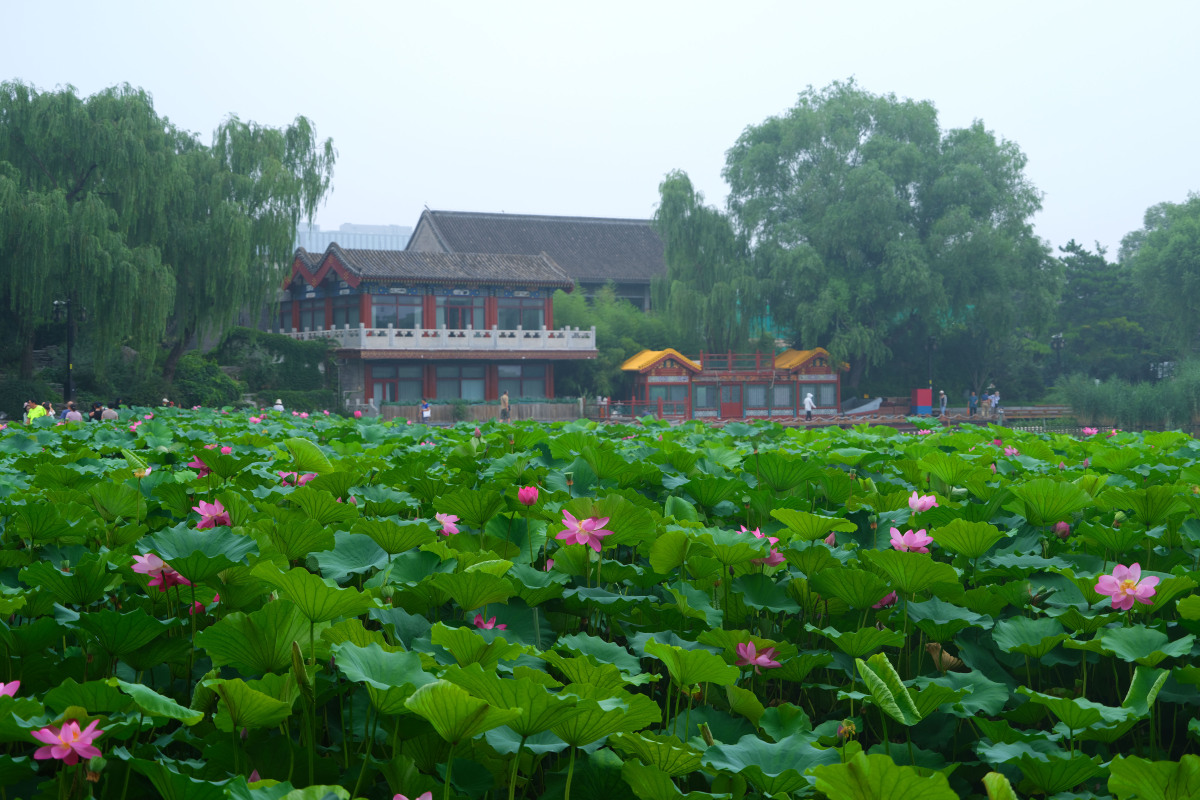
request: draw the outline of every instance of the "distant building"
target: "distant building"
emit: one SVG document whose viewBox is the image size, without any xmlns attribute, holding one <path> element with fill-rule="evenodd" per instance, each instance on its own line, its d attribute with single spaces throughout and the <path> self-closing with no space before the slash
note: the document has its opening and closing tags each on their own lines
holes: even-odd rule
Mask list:
<svg viewBox="0 0 1200 800">
<path fill-rule="evenodd" d="M 650 309 L 650 288 L 652 279 L 666 275 L 663 243 L 647 220 L 425 210 L 422 214 L 407 246 L 408 251 L 440 253 L 549 256 L 589 297 L 610 282 L 615 286 L 617 296 L 644 310 Z"/>
<path fill-rule="evenodd" d="M 321 230 L 314 225 L 302 225 L 298 227 L 296 247 L 311 252 L 324 252 L 329 244 L 336 242 L 342 247 L 348 249 L 377 250 L 405 250 L 413 231 L 411 226 L 391 225 L 371 225 L 344 223 L 336 230 Z"/>
</svg>

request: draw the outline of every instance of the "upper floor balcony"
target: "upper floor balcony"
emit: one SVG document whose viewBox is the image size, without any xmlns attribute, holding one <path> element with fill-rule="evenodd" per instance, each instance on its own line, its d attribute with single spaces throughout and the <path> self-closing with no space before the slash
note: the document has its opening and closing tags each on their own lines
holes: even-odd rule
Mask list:
<svg viewBox="0 0 1200 800">
<path fill-rule="evenodd" d="M 397 328 L 369 328 L 361 323 L 356 327 L 346 326 L 339 328 L 283 332 L 288 336 L 302 340 L 333 339 L 339 349 L 383 351 L 464 352 L 492 351 L 518 354 L 567 351 L 577 353 L 579 357 L 586 357 L 596 352 L 596 335 L 594 326 L 589 331 L 576 328 L 526 330 L 520 327 L 510 330 L 447 329 Z"/>
</svg>

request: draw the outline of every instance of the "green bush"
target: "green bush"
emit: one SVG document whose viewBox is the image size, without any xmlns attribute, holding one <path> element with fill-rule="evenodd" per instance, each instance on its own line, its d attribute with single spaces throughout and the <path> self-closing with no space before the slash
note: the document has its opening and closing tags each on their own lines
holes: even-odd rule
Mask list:
<svg viewBox="0 0 1200 800">
<path fill-rule="evenodd" d="M 277 393 L 284 391 L 312 391 L 326 388 L 325 375 L 334 373 L 329 361 L 332 350 L 331 342 L 325 340 L 299 341 L 280 334 L 268 333 L 246 328 L 233 328 L 213 352 L 219 365 L 239 367 L 242 377 L 251 392 Z"/>
<path fill-rule="evenodd" d="M 287 390 L 261 391 L 256 394 L 256 398 L 261 408 L 270 408 L 276 399 L 282 400 L 286 411 L 306 411 L 310 413 L 319 413 L 325 410 L 335 413 L 342 413 L 336 390 L 320 389 L 319 390 L 303 391 Z"/>
<path fill-rule="evenodd" d="M 206 359 L 196 352 L 191 352 L 184 355 L 179 361 L 171 388 L 175 395 L 161 395 L 154 400 L 157 404 L 163 396 L 168 397 L 181 406 L 190 407 L 195 405 L 216 408 L 237 403 L 243 390 L 238 382 L 223 372 L 215 362 Z"/>
<path fill-rule="evenodd" d="M 0 411 L 5 412 L 10 420 L 21 421 L 23 414 L 24 403 L 28 400 L 39 402 L 50 400 L 57 406 L 61 400 L 61 396 L 57 394 L 52 395 L 52 389 L 46 382 L 40 379 L 11 379 L 0 382 Z"/>
</svg>

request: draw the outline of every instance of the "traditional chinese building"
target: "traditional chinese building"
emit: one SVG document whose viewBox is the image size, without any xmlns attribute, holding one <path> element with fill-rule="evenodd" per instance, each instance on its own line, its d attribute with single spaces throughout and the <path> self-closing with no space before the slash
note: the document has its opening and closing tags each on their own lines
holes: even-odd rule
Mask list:
<svg viewBox="0 0 1200 800">
<path fill-rule="evenodd" d="M 626 360 L 621 369 L 636 374 L 628 409 L 623 409 L 619 401 L 613 401 L 613 414 L 626 410 L 633 416 L 649 413 L 671 418 L 792 418 L 804 413 L 804 397 L 811 392 L 815 403 L 814 415 L 837 415 L 840 407 L 840 369 L 835 369 L 827 351 L 817 348 L 803 351 L 791 349 L 777 355 L 763 354 L 704 353 L 698 358 L 689 358 L 672 349 L 655 351 L 645 350 Z"/>
<path fill-rule="evenodd" d="M 329 338 L 336 342 L 342 393 L 346 404 L 416 403 L 421 399 L 491 401 L 507 390 L 512 399 L 554 397 L 554 364 L 565 359 L 596 358 L 595 330 L 554 329 L 551 296 L 556 289 L 571 291 L 574 282 L 548 255 L 511 255 L 344 249 L 334 242 L 323 254 L 297 249 L 289 279 L 280 297 L 277 330 L 300 339 Z"/>
</svg>

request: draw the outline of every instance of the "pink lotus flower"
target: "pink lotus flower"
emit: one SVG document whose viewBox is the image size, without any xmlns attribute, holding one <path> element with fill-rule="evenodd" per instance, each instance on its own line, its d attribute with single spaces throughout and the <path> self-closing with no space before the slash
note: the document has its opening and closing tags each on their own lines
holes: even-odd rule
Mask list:
<svg viewBox="0 0 1200 800">
<path fill-rule="evenodd" d="M 598 554 L 601 550 L 601 538 L 610 535 L 614 532 L 602 527 L 609 522 L 610 518 L 598 518 L 592 517 L 581 521 L 576 519 L 570 512 L 563 510 L 562 524 L 567 528 L 556 535 L 556 539 L 563 540 L 568 544 L 581 544 L 589 546 Z"/>
<path fill-rule="evenodd" d="M 204 445 L 204 449 L 212 450 L 217 448 L 218 445 L 215 443 L 212 443 Z"/>
<path fill-rule="evenodd" d="M 46 746 L 38 748 L 34 755 L 34 759 L 45 760 L 52 758 L 61 759 L 66 766 L 74 765 L 82 758 L 88 759 L 101 755 L 100 750 L 92 744 L 98 738 L 103 735 L 103 731 L 97 729 L 99 720 L 92 721 L 85 729 L 81 730 L 77 721 L 72 720 L 65 723 L 59 729 L 52 726 L 33 731 L 31 735 Z"/>
<path fill-rule="evenodd" d="M 1003 445 L 1003 441 L 999 438 L 997 438 L 993 440 L 993 444 L 998 447 L 1004 446 Z"/>
<path fill-rule="evenodd" d="M 261 417 L 257 417 L 251 416 L 248 421 L 252 424 L 258 424 L 262 421 Z"/>
<path fill-rule="evenodd" d="M 548 572 L 552 570 L 554 566 L 554 559 L 547 559 L 546 566 L 545 564 L 544 570 Z"/>
<path fill-rule="evenodd" d="M 473 621 L 474 625 L 479 629 L 506 629 L 506 624 L 502 623 L 498 624 L 496 622 L 496 617 L 494 616 L 485 621 L 481 614 L 477 614 Z"/>
<path fill-rule="evenodd" d="M 1017 448 L 1010 446 L 1006 446 L 1004 450 L 1004 455 L 1010 457 L 1015 456 L 1019 454 L 1019 450 Z"/>
<path fill-rule="evenodd" d="M 836 534 L 832 531 L 828 536 L 823 539 L 824 543 L 831 547 L 836 546 Z"/>
<path fill-rule="evenodd" d="M 480 438 L 482 434 L 480 429 L 481 428 L 477 427 L 474 430 L 474 434 L 473 434 L 476 438 Z"/>
<path fill-rule="evenodd" d="M 916 431 L 916 435 L 921 436 L 929 435 L 934 432 L 930 429 L 921 429 Z"/>
<path fill-rule="evenodd" d="M 354 412 L 354 416 L 357 420 L 363 416 L 361 410 L 357 410 Z"/>
<path fill-rule="evenodd" d="M 306 412 L 301 412 L 300 415 L 299 415 L 301 419 L 307 419 L 310 415 Z"/>
<path fill-rule="evenodd" d="M 928 545 L 934 541 L 926 533 L 925 529 L 910 531 L 901 534 L 897 528 L 893 527 L 890 530 L 892 547 L 896 550 L 903 552 L 929 553 Z"/>
<path fill-rule="evenodd" d="M 1096 434 L 1099 432 L 1097 428 L 1089 427 L 1082 427 L 1082 434 L 1086 436 L 1091 436 Z"/>
<path fill-rule="evenodd" d="M 294 410 L 294 411 L 291 412 L 294 417 L 298 417 L 300 412 Z"/>
<path fill-rule="evenodd" d="M 1084 469 L 1088 469 L 1090 466 L 1090 458 L 1085 458 L 1082 463 L 1081 465 Z"/>
<path fill-rule="evenodd" d="M 247 779 L 248 783 L 254 783 L 260 781 L 261 779 L 259 772 L 255 768 L 250 774 Z"/>
<path fill-rule="evenodd" d="M 919 495 L 915 489 L 908 500 L 908 504 L 912 513 L 921 513 L 939 505 L 934 495 Z"/>
<path fill-rule="evenodd" d="M 1054 532 L 1060 539 L 1064 540 L 1070 537 L 1071 527 L 1066 521 L 1060 521 L 1055 524 L 1054 528 Z"/>
<path fill-rule="evenodd" d="M 204 501 L 200 501 L 198 506 L 191 508 L 203 517 L 197 526 L 197 530 L 211 529 L 220 526 L 233 527 L 230 515 L 219 501 L 209 504 Z"/>
<path fill-rule="evenodd" d="M 739 657 L 735 665 L 742 666 L 752 666 L 756 674 L 761 674 L 761 668 L 776 668 L 782 665 L 772 659 L 775 654 L 775 647 L 768 647 L 761 652 L 757 652 L 756 645 L 752 642 L 736 644 L 736 650 Z"/>
<path fill-rule="evenodd" d="M 302 486 L 317 477 L 317 473 L 307 473 L 300 475 L 296 472 L 277 472 L 281 479 L 283 485 Z"/>
<path fill-rule="evenodd" d="M 206 477 L 211 473 L 211 469 L 201 460 L 196 456 L 191 461 L 186 464 L 186 466 L 197 470 L 199 479 Z"/>
<path fill-rule="evenodd" d="M 995 474 L 997 470 L 996 468 L 996 464 L 993 462 L 990 466 L 991 471 L 994 475 Z"/>
<path fill-rule="evenodd" d="M 154 416 L 151 412 L 151 414 L 146 414 L 143 419 L 149 420 L 154 418 Z"/>
<path fill-rule="evenodd" d="M 330 416 L 330 412 L 326 409 L 327 410 L 323 410 L 323 414 L 326 416 Z"/>
<path fill-rule="evenodd" d="M 872 608 L 877 609 L 881 609 L 893 606 L 897 602 L 898 596 L 895 590 L 882 597 L 879 601 L 872 605 Z"/>
<path fill-rule="evenodd" d="M 428 791 L 415 798 L 415 800 L 432 800 L 432 791 Z M 408 800 L 410 799 L 400 793 L 396 793 L 391 800 Z"/>
<path fill-rule="evenodd" d="M 15 697 L 16 692 L 19 688 L 21 681 L 18 680 L 7 683 L 0 683 L 0 696 L 6 696 Z"/>
<path fill-rule="evenodd" d="M 459 533 L 459 529 L 456 524 L 459 520 L 458 515 L 453 515 L 440 513 L 436 513 L 435 518 L 442 525 L 441 534 L 447 536 Z"/>
<path fill-rule="evenodd" d="M 786 558 L 779 553 L 778 550 L 772 547 L 767 557 L 763 558 L 752 559 L 751 563 L 773 567 L 785 562 Z M 741 526 L 740 533 L 751 533 L 757 538 L 764 538 L 764 534 L 757 528 L 752 531 L 748 530 L 745 526 Z M 772 546 L 778 542 L 778 537 L 766 537 Z"/>
<path fill-rule="evenodd" d="M 220 453 L 224 455 L 228 455 L 232 453 L 232 446 L 224 446 L 220 448 Z"/>
<path fill-rule="evenodd" d="M 206 606 L 200 601 L 194 601 L 193 606 L 190 612 L 191 615 L 201 614 L 206 611 Z M 217 605 L 220 600 L 220 595 L 216 594 L 211 604 L 213 606 Z"/>
<path fill-rule="evenodd" d="M 1106 435 L 1110 438 L 1116 435 L 1119 431 L 1120 430 L 1114 428 Z"/>
<path fill-rule="evenodd" d="M 537 502 L 538 496 L 538 488 L 535 486 L 527 486 L 519 489 L 517 496 L 520 503 L 526 506 L 532 506 Z"/>
<path fill-rule="evenodd" d="M 151 579 L 148 585 L 152 587 L 158 587 L 160 592 L 166 592 L 173 586 L 191 586 L 190 582 L 171 567 L 157 555 L 151 553 L 144 556 L 133 555 L 135 565 L 131 568 L 134 572 L 148 575 Z"/>
<path fill-rule="evenodd" d="M 1159 577 L 1149 576 L 1141 579 L 1141 569 L 1137 562 L 1130 566 L 1116 565 L 1111 574 L 1101 575 L 1094 589 L 1098 594 L 1110 596 L 1112 608 L 1116 610 L 1127 610 L 1132 608 L 1135 602 L 1151 606 L 1151 599 L 1156 593 L 1156 587 L 1160 581 Z"/>
<path fill-rule="evenodd" d="M 1066 467 L 1065 462 L 1061 461 L 1060 462 L 1058 466 L 1058 467 L 1061 471 L 1061 469 L 1066 469 Z"/>
</svg>

